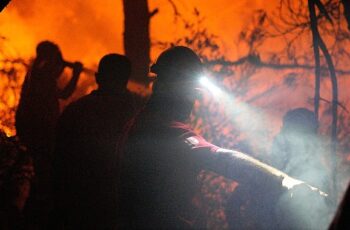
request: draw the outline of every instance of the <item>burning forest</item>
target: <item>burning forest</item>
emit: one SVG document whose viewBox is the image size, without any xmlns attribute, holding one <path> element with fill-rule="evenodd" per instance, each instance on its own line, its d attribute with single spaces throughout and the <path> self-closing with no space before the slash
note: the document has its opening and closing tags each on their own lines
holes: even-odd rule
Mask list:
<svg viewBox="0 0 350 230">
<path fill-rule="evenodd" d="M 341 229 L 346 227 L 339 206 L 350 181 L 350 94 L 347 88 L 350 84 L 350 4 L 344 0 L 317 0 L 235 1 L 223 0 L 209 1 L 155 0 L 115 1 L 80 0 L 53 2 L 47 0 L 11 0 L 0 4 L 5 6 L 0 16 L 0 229 L 85 228 L 89 229 L 146 228 L 271 229 Z M 332 221 L 338 209 L 338 217 Z"/>
</svg>

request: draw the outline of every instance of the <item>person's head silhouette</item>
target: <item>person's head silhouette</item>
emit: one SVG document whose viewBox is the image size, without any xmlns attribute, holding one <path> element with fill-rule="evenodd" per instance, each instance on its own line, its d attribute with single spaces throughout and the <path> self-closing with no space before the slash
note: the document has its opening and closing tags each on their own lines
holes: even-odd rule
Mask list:
<svg viewBox="0 0 350 230">
<path fill-rule="evenodd" d="M 62 54 L 58 46 L 54 43 L 50 41 L 43 41 L 39 43 L 36 48 L 37 59 L 55 60 L 59 60 L 62 61 Z"/>
<path fill-rule="evenodd" d="M 54 43 L 50 41 L 42 41 L 37 45 L 36 50 L 36 57 L 33 64 L 33 72 L 47 75 L 47 78 L 56 79 L 60 76 L 63 71 L 65 65 L 63 60 L 61 51 L 58 46 Z"/>
<path fill-rule="evenodd" d="M 316 134 L 317 132 L 318 126 L 318 122 L 314 113 L 311 111 L 305 108 L 297 108 L 288 111 L 283 118 L 283 123 L 282 132 L 289 133 L 293 132 L 294 133 Z"/>
<path fill-rule="evenodd" d="M 157 78 L 158 82 L 173 83 L 188 82 L 193 80 L 202 70 L 202 64 L 199 58 L 195 52 L 188 47 L 180 46 L 175 46 L 164 51 L 158 58 L 155 64 L 151 66 L 151 72 L 157 74 Z"/>
<path fill-rule="evenodd" d="M 195 89 L 198 87 L 199 78 L 202 72 L 202 64 L 200 59 L 195 52 L 189 48 L 182 46 L 177 46 L 170 48 L 160 54 L 155 64 L 151 66 L 151 71 L 157 75 L 153 88 L 153 97 L 156 104 L 174 118 L 180 120 L 187 119 L 192 109 L 197 94 Z"/>
<path fill-rule="evenodd" d="M 125 90 L 126 88 L 131 71 L 131 64 L 129 60 L 126 56 L 121 55 L 112 53 L 106 55 L 100 60 L 97 73 L 95 74 L 96 80 L 100 90 L 105 91 L 114 91 Z"/>
</svg>

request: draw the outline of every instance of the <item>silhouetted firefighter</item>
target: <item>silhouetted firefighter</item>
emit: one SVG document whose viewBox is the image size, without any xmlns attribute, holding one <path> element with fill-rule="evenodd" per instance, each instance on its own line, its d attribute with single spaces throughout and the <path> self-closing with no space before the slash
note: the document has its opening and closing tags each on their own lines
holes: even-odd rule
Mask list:
<svg viewBox="0 0 350 230">
<path fill-rule="evenodd" d="M 118 151 L 123 154 L 120 181 L 120 228 L 130 229 L 135 228 L 172 229 L 179 228 L 183 229 L 201 227 L 197 225 L 198 213 L 191 201 L 195 193 L 198 189 L 197 176 L 200 170 L 209 170 L 237 181 L 243 186 L 250 186 L 251 190 L 260 191 L 263 197 L 270 197 L 270 200 L 262 205 L 274 205 L 280 194 L 288 193 L 286 200 L 292 199 L 290 193 L 295 192 L 293 197 L 297 197 L 300 191 L 319 197 L 319 193 L 313 191 L 304 183 L 293 179 L 285 174 L 242 153 L 221 148 L 207 142 L 200 136 L 194 133 L 186 123 L 190 114 L 197 95 L 196 89 L 199 76 L 202 71 L 202 63 L 195 53 L 189 48 L 178 46 L 169 49 L 162 53 L 150 70 L 158 75 L 153 88 L 153 93 L 148 103 L 132 124 L 127 128 L 125 137 L 121 139 L 118 145 Z M 265 212 L 261 221 L 270 222 L 269 228 L 284 228 L 286 223 L 277 223 L 279 219 L 273 219 L 271 208 L 259 209 Z"/>
<path fill-rule="evenodd" d="M 318 123 L 313 112 L 305 108 L 297 108 L 287 112 L 283 118 L 283 125 L 281 130 L 274 140 L 271 151 L 271 165 L 293 177 L 300 179 L 329 192 L 329 188 L 330 174 L 327 170 L 325 163 L 326 150 L 324 144 L 322 144 L 320 137 L 317 133 L 318 127 Z"/>
<path fill-rule="evenodd" d="M 64 226 L 64 229 L 114 229 L 116 222 L 116 191 L 115 184 L 117 172 L 115 147 L 118 139 L 125 124 L 135 113 L 135 96 L 126 89 L 131 69 L 131 65 L 128 59 L 124 56 L 116 54 L 108 54 L 101 59 L 96 76 L 96 81 L 98 85 L 98 89 L 68 106 L 61 115 L 57 128 L 57 137 L 54 168 L 56 184 L 55 189 L 57 195 L 55 223 L 51 224 Z"/>
<path fill-rule="evenodd" d="M 50 184 L 52 156 L 55 128 L 59 113 L 59 99 L 66 99 L 73 93 L 82 70 L 82 64 L 78 62 L 69 65 L 73 70 L 71 79 L 64 89 L 58 89 L 57 82 L 67 64 L 63 59 L 59 47 L 55 44 L 49 41 L 44 41 L 39 43 L 36 49 L 36 56 L 26 76 L 22 87 L 21 96 L 16 114 L 16 126 L 17 134 L 21 142 L 26 146 L 33 157 L 36 176 L 33 185 L 27 208 L 30 224 L 33 228 L 37 228 L 46 222 L 48 210 L 50 209 L 51 198 Z"/>
</svg>

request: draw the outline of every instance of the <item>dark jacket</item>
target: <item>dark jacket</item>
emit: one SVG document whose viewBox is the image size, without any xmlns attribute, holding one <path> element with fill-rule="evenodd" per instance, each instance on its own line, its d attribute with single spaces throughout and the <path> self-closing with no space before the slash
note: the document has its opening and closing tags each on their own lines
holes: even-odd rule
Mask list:
<svg viewBox="0 0 350 230">
<path fill-rule="evenodd" d="M 116 143 L 124 125 L 135 114 L 134 101 L 134 97 L 128 92 L 112 94 L 95 91 L 90 94 L 73 103 L 66 108 L 58 122 L 55 155 L 54 168 L 56 199 L 56 220 L 63 222 L 66 228 L 71 229 L 113 229 L 116 221 L 116 190 L 115 186 L 116 176 L 116 158 L 115 151 Z"/>
<path fill-rule="evenodd" d="M 158 228 L 167 229 L 197 227 L 197 212 L 191 201 L 198 188 L 197 177 L 200 170 L 205 169 L 235 180 L 243 184 L 257 185 L 270 188 L 272 197 L 274 192 L 279 193 L 286 190 L 282 185 L 282 180 L 287 176 L 283 173 L 256 160 L 240 152 L 223 149 L 209 143 L 200 136 L 196 134 L 185 124 L 169 118 L 164 111 L 149 106 L 130 124 L 124 137 L 119 143 L 118 151 L 123 153 L 120 177 L 120 202 L 121 228 Z"/>
</svg>

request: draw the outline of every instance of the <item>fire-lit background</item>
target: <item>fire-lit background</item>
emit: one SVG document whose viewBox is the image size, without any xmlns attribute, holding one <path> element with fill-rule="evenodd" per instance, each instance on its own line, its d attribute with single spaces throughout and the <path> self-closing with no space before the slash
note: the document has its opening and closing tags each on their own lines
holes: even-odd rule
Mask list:
<svg viewBox="0 0 350 230">
<path fill-rule="evenodd" d="M 274 136 L 279 132 L 283 116 L 288 110 L 299 107 L 306 107 L 313 111 L 314 85 L 314 72 L 312 68 L 294 67 L 301 65 L 314 66 L 311 33 L 308 27 L 303 28 L 297 37 L 298 30 L 276 36 L 278 30 L 289 29 L 277 18 L 281 10 L 280 1 L 246 0 L 237 1 L 227 0 L 189 0 L 148 0 L 149 11 L 158 10 L 150 19 L 151 61 L 166 47 L 172 43 L 190 45 L 209 63 L 213 60 L 220 64 L 209 64 L 212 76 L 219 86 L 232 93 L 235 103 L 244 105 L 245 111 L 227 113 L 223 105 L 206 97 L 197 102 L 192 119 L 194 128 L 208 139 L 216 144 L 229 148 L 243 147 L 253 155 L 263 160 L 267 156 Z M 59 45 L 65 59 L 71 61 L 81 61 L 85 67 L 94 70 L 99 60 L 104 54 L 112 52 L 124 53 L 123 33 L 124 29 L 123 0 L 87 1 L 81 0 L 61 1 L 39 0 L 12 0 L 8 7 L 0 15 L 0 127 L 9 135 L 14 135 L 14 112 L 19 99 L 20 88 L 26 71 L 26 66 L 35 55 L 35 47 L 41 40 L 51 40 Z M 350 142 L 350 93 L 348 89 L 350 82 L 350 57 L 347 52 L 350 51 L 350 38 L 345 19 L 338 15 L 332 24 L 327 24 L 327 20 L 320 21 L 321 33 L 331 52 L 336 68 L 339 87 L 338 130 L 338 151 L 337 155 L 338 173 L 338 185 L 340 192 L 346 187 L 349 176 Z M 327 71 L 322 71 L 321 90 L 320 131 L 326 143 L 330 141 L 331 114 L 331 84 Z M 78 98 L 95 88 L 93 75 L 84 73 L 79 81 L 78 88 L 70 101 Z M 258 58 L 259 66 L 252 62 L 245 62 L 237 65 L 232 62 L 245 57 Z M 307 13 L 306 1 L 283 1 L 292 3 L 293 7 L 306 7 L 300 14 Z M 141 89 L 132 85 L 129 87 L 144 94 L 149 93 L 149 88 Z M 287 63 L 291 65 L 281 68 L 270 65 L 261 65 L 261 63 L 273 63 L 280 66 Z M 325 62 L 321 61 L 322 67 L 326 66 Z M 68 103 L 62 101 L 62 107 Z"/>
<path fill-rule="evenodd" d="M 0 20 L 1 36 L 1 55 L 3 60 L 20 58 L 28 64 L 30 59 L 35 56 L 35 47 L 41 40 L 51 40 L 59 45 L 66 60 L 73 61 L 79 60 L 87 67 L 95 69 L 100 57 L 109 52 L 124 53 L 123 44 L 123 10 L 122 1 L 108 0 L 103 2 L 97 1 L 83 1 L 79 0 L 53 3 L 47 0 L 37 1 L 25 1 L 13 0 L 1 14 Z M 265 7 L 263 1 L 240 1 L 236 3 L 229 1 L 208 1 L 204 4 L 200 1 L 178 1 L 174 7 L 169 0 L 162 0 L 158 1 L 149 1 L 149 9 L 160 9 L 150 22 L 150 35 L 152 43 L 163 42 L 171 42 L 186 35 L 186 31 L 181 20 L 176 18 L 180 17 L 190 22 L 195 21 L 196 17 L 193 12 L 197 10 L 203 15 L 205 28 L 213 34 L 218 36 L 221 47 L 220 52 L 230 59 L 237 58 L 243 50 L 235 45 L 235 40 L 242 28 L 250 18 L 254 10 Z M 91 76 L 83 76 L 79 84 L 84 92 L 90 91 L 94 86 L 94 82 Z M 153 44 L 151 51 L 151 60 L 155 60 L 162 48 Z M 0 126 L 10 134 L 14 134 L 14 130 L 11 124 L 6 124 L 2 122 Z M 7 95 L 10 107 L 18 102 L 18 95 Z M 2 62 L 2 69 L 6 69 L 10 63 Z M 180 15 L 176 16 L 174 12 L 175 6 Z M 23 78 L 24 73 L 20 72 L 18 77 Z M 273 9 L 274 3 L 267 9 Z"/>
</svg>

